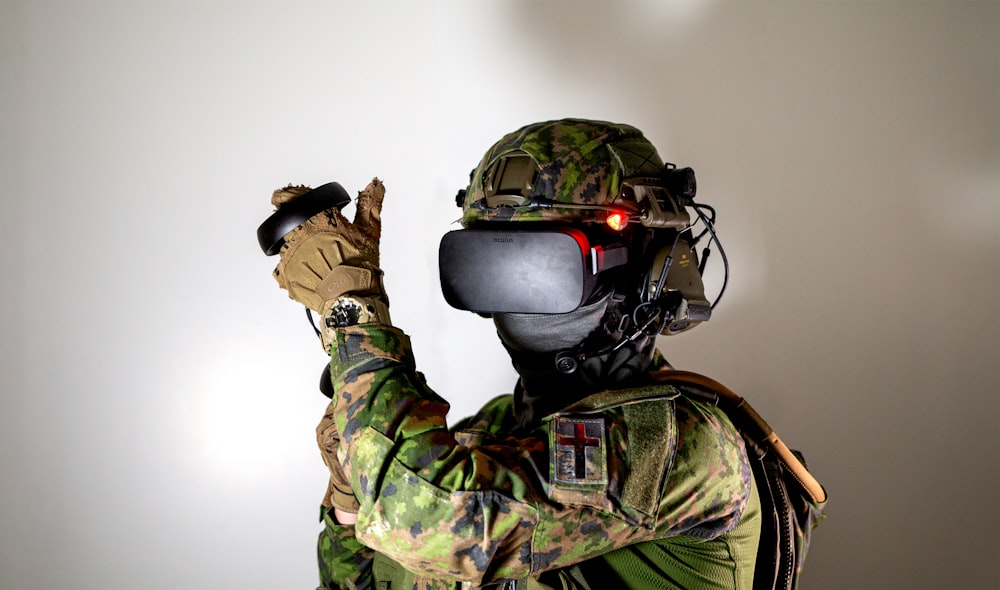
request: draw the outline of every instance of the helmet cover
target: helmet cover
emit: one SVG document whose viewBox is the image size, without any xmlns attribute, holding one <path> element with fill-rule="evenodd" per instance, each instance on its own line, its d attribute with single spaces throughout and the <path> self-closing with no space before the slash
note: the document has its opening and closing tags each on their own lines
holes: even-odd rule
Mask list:
<svg viewBox="0 0 1000 590">
<path fill-rule="evenodd" d="M 569 223 L 604 222 L 607 216 L 606 208 L 617 207 L 633 213 L 639 209 L 637 203 L 621 190 L 622 179 L 637 176 L 661 176 L 664 165 L 655 148 L 638 129 L 629 125 L 582 119 L 564 119 L 530 124 L 506 135 L 489 149 L 471 175 L 469 188 L 458 197 L 463 210 L 462 224 L 467 227 L 488 221 L 543 221 Z"/>
</svg>

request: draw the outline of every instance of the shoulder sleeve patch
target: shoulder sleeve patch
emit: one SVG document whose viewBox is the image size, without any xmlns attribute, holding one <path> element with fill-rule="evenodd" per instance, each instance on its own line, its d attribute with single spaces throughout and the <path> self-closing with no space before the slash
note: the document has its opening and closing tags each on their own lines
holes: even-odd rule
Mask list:
<svg viewBox="0 0 1000 590">
<path fill-rule="evenodd" d="M 604 488 L 608 484 L 606 450 L 604 440 L 605 425 L 603 416 L 581 417 L 556 415 L 551 429 L 552 469 L 552 481 L 554 485 L 587 488 Z"/>
</svg>

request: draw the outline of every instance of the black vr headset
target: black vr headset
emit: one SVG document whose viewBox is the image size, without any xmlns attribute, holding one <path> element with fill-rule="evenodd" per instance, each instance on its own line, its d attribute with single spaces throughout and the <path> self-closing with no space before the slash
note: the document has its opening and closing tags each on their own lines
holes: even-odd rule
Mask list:
<svg viewBox="0 0 1000 590">
<path fill-rule="evenodd" d="M 607 233 L 589 234 L 574 227 L 545 226 L 537 221 L 541 229 L 532 229 L 536 222 L 488 222 L 479 227 L 451 231 L 442 238 L 439 250 L 439 266 L 442 291 L 447 302 L 453 307 L 482 314 L 503 313 L 527 313 L 552 314 L 570 312 L 587 303 L 597 288 L 601 273 L 631 264 L 637 273 L 646 273 L 645 290 L 640 296 L 641 304 L 656 310 L 659 331 L 664 334 L 677 333 L 709 319 L 713 305 L 706 300 L 701 276 L 710 249 L 705 247 L 700 265 L 694 247 L 707 232 L 718 245 L 713 226 L 714 208 L 693 202 L 695 188 L 693 171 L 689 168 L 678 170 L 671 166 L 666 169 L 663 178 L 634 178 L 623 181 L 623 191 L 630 191 L 629 199 L 640 206 L 630 214 L 630 220 L 652 230 L 652 237 L 645 253 L 630 248 L 621 241 L 606 237 Z M 698 236 L 694 236 L 688 207 L 693 208 L 704 228 Z M 529 203 L 515 208 L 545 207 L 545 203 Z M 710 210 L 711 216 L 705 215 L 701 209 Z"/>
<path fill-rule="evenodd" d="M 503 229 L 466 229 L 451 231 L 443 236 L 439 250 L 439 261 L 442 290 L 446 301 L 455 308 L 483 313 L 517 312 L 522 313 L 565 313 L 576 309 L 588 300 L 595 290 L 599 273 L 628 263 L 628 248 L 620 244 L 605 246 L 591 244 L 584 232 L 574 228 L 559 228 L 549 230 Z"/>
</svg>

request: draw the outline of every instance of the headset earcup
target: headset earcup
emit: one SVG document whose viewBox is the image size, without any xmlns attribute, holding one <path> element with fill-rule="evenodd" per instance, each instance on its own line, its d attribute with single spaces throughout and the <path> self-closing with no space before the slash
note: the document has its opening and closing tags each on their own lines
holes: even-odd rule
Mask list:
<svg viewBox="0 0 1000 590">
<path fill-rule="evenodd" d="M 704 294 L 704 286 L 699 268 L 697 252 L 689 245 L 693 239 L 690 231 L 686 231 L 677 236 L 676 242 L 672 239 L 661 242 L 650 267 L 647 288 L 651 293 L 655 290 L 666 263 L 670 261 L 665 283 L 660 294 L 660 300 L 665 306 L 662 312 L 664 320 L 659 333 L 666 335 L 673 335 L 687 330 L 710 318 L 711 307 Z"/>
</svg>

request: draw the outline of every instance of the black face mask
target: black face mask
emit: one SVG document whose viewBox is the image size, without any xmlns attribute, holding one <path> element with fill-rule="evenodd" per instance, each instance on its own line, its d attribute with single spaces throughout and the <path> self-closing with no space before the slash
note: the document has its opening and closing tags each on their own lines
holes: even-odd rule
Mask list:
<svg viewBox="0 0 1000 590">
<path fill-rule="evenodd" d="M 499 335 L 505 346 L 512 350 L 530 353 L 555 352 L 575 347 L 598 328 L 606 313 L 611 297 L 610 293 L 591 304 L 582 306 L 575 310 L 567 313 L 551 314 L 501 313 L 492 316 Z"/>
<path fill-rule="evenodd" d="M 655 335 L 644 334 L 612 350 L 612 345 L 622 339 L 622 335 L 630 326 L 624 311 L 627 305 L 623 296 L 612 293 L 593 304 L 585 306 L 574 312 L 552 316 L 528 316 L 495 320 L 502 341 L 520 378 L 515 391 L 515 411 L 520 427 L 529 429 L 537 425 L 543 418 L 592 393 L 608 389 L 633 386 L 643 383 L 651 365 L 655 348 Z M 576 370 L 568 373 L 557 369 L 557 357 L 567 349 L 578 348 L 604 351 L 589 355 L 577 365 Z M 531 332 L 532 320 L 535 320 L 537 331 Z"/>
</svg>

